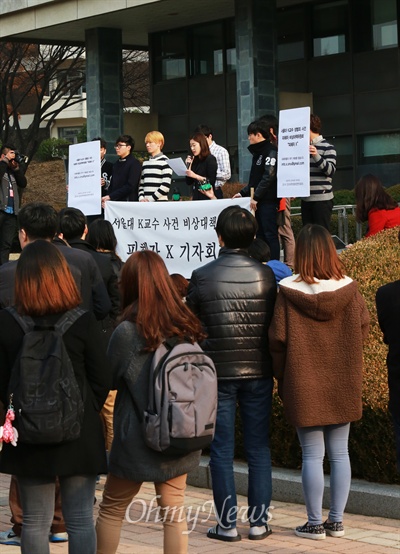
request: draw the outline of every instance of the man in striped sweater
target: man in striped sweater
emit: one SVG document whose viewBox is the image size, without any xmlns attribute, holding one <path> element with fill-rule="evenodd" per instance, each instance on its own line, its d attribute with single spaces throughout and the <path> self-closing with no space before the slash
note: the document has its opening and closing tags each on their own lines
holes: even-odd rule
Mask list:
<svg viewBox="0 0 400 554">
<path fill-rule="evenodd" d="M 146 148 L 151 157 L 142 163 L 142 170 L 138 196 L 139 202 L 167 201 L 172 177 L 172 170 L 167 162 L 168 158 L 161 152 L 164 145 L 164 137 L 159 131 L 151 131 L 146 135 L 145 140 Z"/>
<path fill-rule="evenodd" d="M 330 224 L 333 205 L 333 198 L 332 179 L 336 169 L 336 151 L 333 145 L 329 144 L 320 133 L 321 129 L 321 119 L 317 116 L 311 113 L 310 122 L 310 196 L 302 199 L 301 206 L 303 226 L 309 223 L 314 224 L 318 224 L 324 227 L 330 232 Z"/>
</svg>

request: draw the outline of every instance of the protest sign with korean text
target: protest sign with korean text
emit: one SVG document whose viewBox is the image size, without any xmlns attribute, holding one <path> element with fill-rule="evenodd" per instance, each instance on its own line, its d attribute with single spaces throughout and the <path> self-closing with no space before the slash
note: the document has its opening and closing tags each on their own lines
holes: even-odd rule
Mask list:
<svg viewBox="0 0 400 554">
<path fill-rule="evenodd" d="M 101 213 L 101 171 L 100 148 L 100 141 L 91 141 L 84 143 L 76 144 L 69 146 L 68 181 L 68 207 L 74 207 L 79 209 L 86 215 L 96 215 Z"/>
<path fill-rule="evenodd" d="M 156 252 L 163 258 L 170 273 L 179 273 L 189 279 L 193 270 L 217 258 L 219 250 L 218 240 L 215 228 L 219 213 L 228 206 L 239 205 L 244 208 L 250 210 L 250 198 L 222 200 L 148 203 L 142 202 L 117 202 L 107 201 L 105 211 L 105 219 L 111 222 L 118 242 L 117 253 L 124 262 L 131 253 L 141 250 L 150 249 Z"/>
<path fill-rule="evenodd" d="M 279 112 L 278 164 L 277 172 L 278 188 L 277 190 L 279 198 L 301 197 L 308 197 L 310 194 L 310 156 L 309 152 L 310 138 L 310 107 L 283 110 Z"/>
</svg>

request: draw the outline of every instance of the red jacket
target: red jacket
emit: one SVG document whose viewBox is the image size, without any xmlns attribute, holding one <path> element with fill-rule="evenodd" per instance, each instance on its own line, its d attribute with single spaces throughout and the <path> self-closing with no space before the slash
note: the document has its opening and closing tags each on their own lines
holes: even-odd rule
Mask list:
<svg viewBox="0 0 400 554">
<path fill-rule="evenodd" d="M 400 207 L 396 207 L 393 209 L 387 210 L 374 208 L 369 211 L 368 216 L 368 230 L 366 234 L 366 238 L 367 237 L 371 236 L 385 229 L 392 228 L 400 225 Z"/>
</svg>

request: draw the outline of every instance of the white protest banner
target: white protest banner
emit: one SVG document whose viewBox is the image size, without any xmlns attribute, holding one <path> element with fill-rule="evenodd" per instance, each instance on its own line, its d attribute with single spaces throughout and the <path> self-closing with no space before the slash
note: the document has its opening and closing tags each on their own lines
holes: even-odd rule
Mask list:
<svg viewBox="0 0 400 554">
<path fill-rule="evenodd" d="M 309 132 L 310 124 L 310 107 L 283 110 L 279 112 L 278 164 L 277 173 L 278 187 L 277 189 L 278 197 L 282 198 L 295 197 L 306 197 L 310 195 L 310 156 L 309 152 L 310 136 Z"/>
<path fill-rule="evenodd" d="M 68 207 L 74 207 L 79 209 L 86 215 L 96 215 L 101 213 L 101 173 L 100 150 L 100 141 L 93 141 L 69 146 L 68 181 Z"/>
<path fill-rule="evenodd" d="M 179 273 L 189 279 L 193 270 L 217 258 L 219 250 L 219 246 L 215 228 L 216 222 L 221 211 L 228 206 L 238 205 L 250 211 L 250 198 L 202 201 L 164 202 L 147 203 L 143 202 L 119 202 L 107 201 L 105 211 L 105 219 L 111 222 L 118 242 L 117 251 L 122 260 L 126 261 L 130 254 L 138 250 L 150 249 L 158 253 L 163 259 L 170 273 Z"/>
</svg>

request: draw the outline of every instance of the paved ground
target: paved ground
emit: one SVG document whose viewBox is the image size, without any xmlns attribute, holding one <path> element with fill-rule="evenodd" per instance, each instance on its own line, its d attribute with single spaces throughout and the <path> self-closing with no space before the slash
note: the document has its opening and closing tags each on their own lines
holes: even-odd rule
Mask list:
<svg viewBox="0 0 400 554">
<path fill-rule="evenodd" d="M 328 538 L 323 541 L 313 541 L 296 537 L 293 532 L 294 527 L 304 523 L 306 519 L 304 506 L 273 501 L 273 518 L 271 524 L 274 534 L 262 541 L 251 541 L 247 539 L 248 526 L 242 521 L 238 527 L 243 538 L 241 542 L 231 544 L 207 539 L 206 534 L 207 528 L 214 524 L 214 514 L 210 514 L 211 496 L 209 490 L 192 487 L 188 487 L 186 498 L 189 522 L 189 553 L 232 554 L 243 552 L 281 554 L 291 554 L 309 552 L 316 554 L 334 553 L 353 554 L 400 554 L 400 520 L 346 514 L 345 523 L 346 535 L 341 538 Z M 147 484 L 142 487 L 140 495 L 129 513 L 132 523 L 124 523 L 118 554 L 162 554 L 162 531 L 161 524 L 154 521 L 154 513 L 151 509 L 154 490 L 152 485 Z M 0 530 L 9 529 L 8 489 L 9 477 L 0 473 Z M 67 554 L 68 548 L 65 542 L 61 545 L 51 545 L 51 554 Z M 0 554 L 17 554 L 19 547 L 0 545 Z M 104 481 L 103 477 L 96 491 L 97 505 L 101 498 Z M 239 502 L 245 512 L 246 499 L 239 496 Z"/>
</svg>

